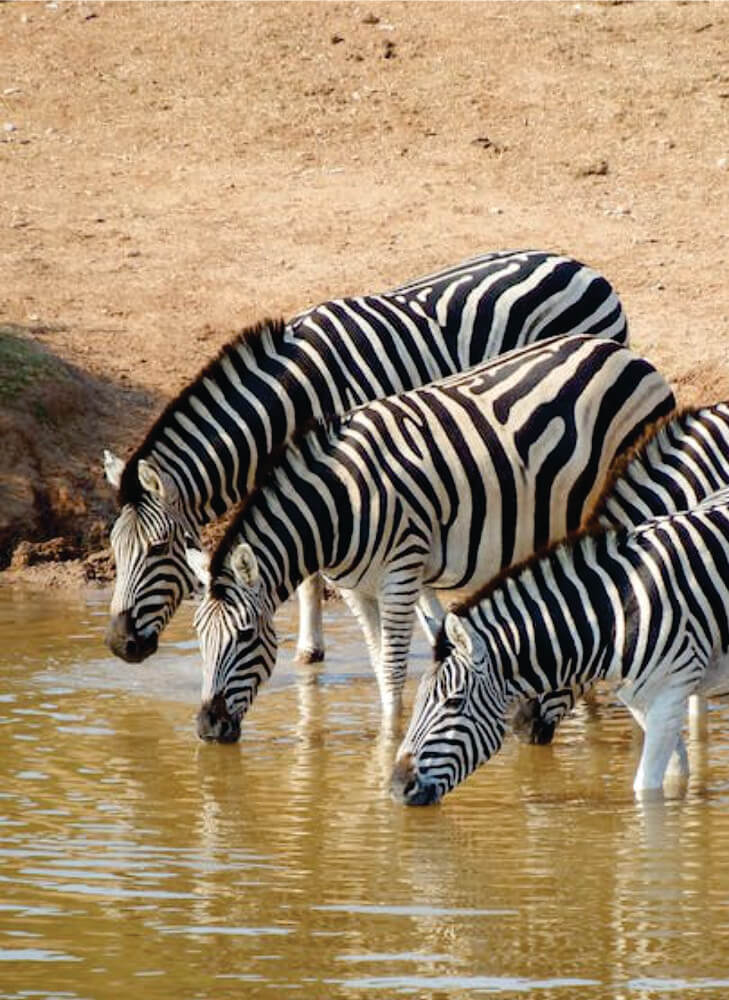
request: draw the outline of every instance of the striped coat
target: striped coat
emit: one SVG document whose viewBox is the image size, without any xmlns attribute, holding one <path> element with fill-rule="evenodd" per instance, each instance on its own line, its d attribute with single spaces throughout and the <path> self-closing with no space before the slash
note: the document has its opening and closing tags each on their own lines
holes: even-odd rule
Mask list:
<svg viewBox="0 0 729 1000">
<path fill-rule="evenodd" d="M 538 343 L 432 385 L 360 407 L 343 418 L 313 428 L 288 445 L 248 499 L 216 551 L 208 571 L 200 554 L 192 559 L 208 589 L 196 616 L 204 667 L 203 703 L 198 729 L 204 738 L 238 737 L 240 719 L 274 666 L 275 652 L 272 613 L 306 576 L 321 570 L 338 585 L 362 624 L 387 717 L 399 712 L 415 606 L 424 588 L 442 593 L 480 586 L 500 569 L 578 525 L 584 512 L 592 503 L 613 457 L 639 434 L 645 423 L 670 410 L 674 399 L 665 381 L 649 364 L 618 344 L 589 337 L 569 337 Z"/>
<path fill-rule="evenodd" d="M 181 601 L 190 595 L 195 584 L 183 558 L 187 534 L 199 544 L 202 526 L 229 511 L 247 493 L 274 452 L 310 419 L 344 412 L 358 404 L 430 382 L 521 345 L 571 332 L 627 342 L 627 326 L 621 304 L 608 282 L 595 271 L 567 257 L 538 251 L 486 254 L 381 294 L 327 301 L 287 322 L 264 322 L 235 338 L 167 407 L 125 463 L 108 451 L 105 455 L 106 476 L 118 489 L 121 512 L 112 532 L 116 576 L 107 641 L 114 654 L 134 662 L 154 653 L 159 636 Z M 299 657 L 310 661 L 323 656 L 323 639 L 316 577 L 302 589 Z"/>
<path fill-rule="evenodd" d="M 421 680 L 410 725 L 400 748 L 392 780 L 394 797 L 410 805 L 435 802 L 497 752 L 503 741 L 509 704 L 575 685 L 579 689 L 599 678 L 609 681 L 645 731 L 644 746 L 633 788 L 639 795 L 661 789 L 672 756 L 685 776 L 689 767 L 679 739 L 689 694 L 729 693 L 729 490 L 723 490 L 691 510 L 649 520 L 634 529 L 617 528 L 586 531 L 494 579 L 486 588 L 448 616 L 438 642 L 433 669 Z"/>
</svg>

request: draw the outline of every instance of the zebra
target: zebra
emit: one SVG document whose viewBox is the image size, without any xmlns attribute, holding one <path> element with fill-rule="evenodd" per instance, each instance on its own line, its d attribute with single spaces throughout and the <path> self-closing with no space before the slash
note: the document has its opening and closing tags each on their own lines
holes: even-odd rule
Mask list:
<svg viewBox="0 0 729 1000">
<path fill-rule="evenodd" d="M 211 559 L 191 545 L 187 556 L 206 591 L 194 617 L 203 659 L 202 706 L 197 719 L 198 735 L 207 740 L 234 741 L 240 736 L 240 720 L 274 667 L 276 652 L 273 612 L 309 574 L 322 571 L 339 589 L 361 624 L 379 687 L 385 721 L 399 715 L 416 602 L 424 589 L 427 605 L 443 616 L 434 593 L 477 587 L 502 568 L 579 524 L 614 456 L 633 441 L 645 424 L 673 408 L 673 396 L 665 380 L 650 364 L 616 343 L 578 335 L 539 342 L 428 386 L 370 403 L 309 429 L 284 447 L 229 527 Z"/>
<path fill-rule="evenodd" d="M 729 403 L 723 402 L 710 406 L 677 410 L 648 427 L 633 447 L 617 457 L 592 508 L 586 512 L 582 527 L 635 527 L 648 518 L 690 509 L 729 484 Z M 551 741 L 557 725 L 574 706 L 577 689 L 570 688 L 564 691 L 554 691 L 537 700 L 523 700 L 514 713 L 512 724 L 515 735 L 526 742 L 543 744 Z M 695 703 L 691 708 L 695 715 L 702 710 Z"/>
<path fill-rule="evenodd" d="M 729 489 L 723 489 L 690 510 L 650 519 L 635 528 L 584 528 L 562 542 L 499 575 L 471 599 L 448 613 L 436 643 L 433 667 L 421 678 L 409 727 L 399 748 L 391 782 L 392 796 L 408 805 L 435 803 L 499 750 L 505 736 L 508 705 L 552 690 L 589 684 L 599 677 L 617 686 L 618 695 L 644 730 L 644 744 L 633 787 L 639 796 L 661 790 L 672 756 L 684 778 L 689 768 L 680 736 L 688 695 L 728 693 L 729 685 Z"/>
<path fill-rule="evenodd" d="M 242 331 L 169 404 L 125 463 L 108 450 L 103 457 L 107 479 L 117 491 L 121 510 L 110 535 L 117 570 L 106 640 L 114 654 L 135 663 L 156 652 L 158 637 L 181 602 L 191 595 L 195 583 L 183 557 L 186 533 L 199 545 L 202 526 L 231 510 L 253 486 L 260 466 L 307 420 L 346 411 L 361 403 L 422 385 L 528 343 L 561 334 L 580 333 L 627 343 L 627 323 L 620 301 L 604 276 L 571 258 L 543 251 L 522 250 L 486 254 L 408 283 L 384 294 L 330 300 L 287 322 L 266 320 Z M 314 577 L 300 591 L 299 659 L 312 662 L 324 656 L 318 582 Z"/>
</svg>

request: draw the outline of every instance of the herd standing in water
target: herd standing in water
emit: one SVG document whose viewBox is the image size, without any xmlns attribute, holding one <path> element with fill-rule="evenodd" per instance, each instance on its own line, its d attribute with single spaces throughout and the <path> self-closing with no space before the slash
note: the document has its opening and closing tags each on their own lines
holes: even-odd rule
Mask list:
<svg viewBox="0 0 729 1000">
<path fill-rule="evenodd" d="M 117 569 L 107 641 L 114 653 L 133 663 L 148 657 L 178 605 L 202 583 L 205 592 L 195 617 L 203 661 L 202 705 L 197 722 L 200 738 L 230 743 L 240 736 L 241 719 L 276 662 L 273 611 L 298 588 L 300 606 L 299 659 L 311 661 L 324 657 L 319 573 L 337 585 L 362 627 L 388 723 L 399 719 L 412 628 L 417 614 L 434 646 L 434 664 L 421 681 L 410 726 L 398 753 L 391 788 L 394 798 L 412 805 L 436 801 L 500 748 L 509 712 L 531 742 L 545 742 L 576 699 L 599 678 L 612 683 L 646 733 L 634 789 L 640 793 L 661 787 L 669 763 L 687 773 L 681 727 L 689 694 L 722 691 L 728 642 L 729 496 L 729 406 L 678 413 L 666 379 L 627 347 L 627 322 L 618 298 L 604 277 L 573 259 L 541 251 L 487 254 L 381 294 L 327 301 L 286 323 L 267 320 L 235 338 L 167 407 L 126 463 L 106 451 L 105 471 L 122 505 L 111 536 Z M 201 528 L 239 505 L 229 528 L 210 558 L 202 549 Z M 477 593 L 444 617 L 439 598 L 457 590 Z"/>
</svg>

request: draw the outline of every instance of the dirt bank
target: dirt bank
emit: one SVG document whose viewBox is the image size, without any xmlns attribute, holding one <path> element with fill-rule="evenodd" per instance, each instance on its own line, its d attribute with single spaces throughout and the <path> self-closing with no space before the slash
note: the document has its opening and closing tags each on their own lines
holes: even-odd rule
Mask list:
<svg viewBox="0 0 729 1000">
<path fill-rule="evenodd" d="M 597 266 L 615 283 L 630 315 L 634 344 L 664 370 L 685 403 L 729 398 L 729 7 L 724 4 L 456 4 L 143 4 L 45 3 L 0 3 L 0 223 L 3 235 L 0 286 L 0 567 L 16 552 L 14 576 L 48 583 L 104 576 L 103 544 L 114 503 L 101 478 L 100 452 L 108 445 L 125 455 L 156 411 L 234 330 L 267 314 L 289 315 L 327 296 L 377 289 L 486 249 L 526 246 L 564 250 Z"/>
</svg>

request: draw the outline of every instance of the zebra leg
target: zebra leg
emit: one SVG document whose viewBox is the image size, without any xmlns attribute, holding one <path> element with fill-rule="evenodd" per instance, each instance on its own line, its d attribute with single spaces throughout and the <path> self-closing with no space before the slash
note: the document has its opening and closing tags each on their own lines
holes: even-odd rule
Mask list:
<svg viewBox="0 0 729 1000">
<path fill-rule="evenodd" d="M 380 623 L 380 655 L 377 673 L 385 720 L 398 720 L 402 710 L 402 693 L 406 676 L 409 651 L 415 619 L 415 610 L 420 590 L 419 584 L 406 569 L 402 574 L 395 574 L 384 584 L 379 601 Z"/>
<path fill-rule="evenodd" d="M 366 596 L 357 591 L 340 588 L 341 595 L 350 610 L 357 620 L 364 634 L 372 666 L 377 676 L 380 657 L 380 635 L 381 631 L 379 609 L 377 600 Z"/>
<path fill-rule="evenodd" d="M 323 583 L 320 574 L 315 574 L 304 581 L 298 588 L 299 614 L 299 630 L 297 643 L 296 658 L 299 662 L 306 663 L 321 662 L 324 658 L 324 647 L 322 613 L 322 603 Z"/>
<path fill-rule="evenodd" d="M 435 640 L 440 629 L 445 615 L 444 609 L 434 590 L 429 587 L 422 587 L 416 607 L 416 613 L 426 637 L 431 645 L 435 645 Z"/>
<path fill-rule="evenodd" d="M 361 626 L 369 652 L 371 664 L 378 684 L 383 712 L 383 735 L 386 740 L 392 738 L 397 728 L 402 708 L 402 689 L 404 682 L 407 659 L 407 650 L 405 654 L 405 664 L 400 668 L 397 662 L 398 658 L 393 652 L 391 628 L 384 625 L 381 607 L 377 599 L 362 594 L 355 590 L 340 589 L 343 598 Z M 406 651 L 409 646 L 409 637 L 412 633 L 414 613 L 411 605 L 409 630 Z"/>
<path fill-rule="evenodd" d="M 686 694 L 670 688 L 664 689 L 645 712 L 630 703 L 629 693 L 621 691 L 618 695 L 644 730 L 644 739 L 641 757 L 633 785 L 634 792 L 639 796 L 648 793 L 660 791 L 670 764 L 671 773 L 685 778 L 688 774 L 688 757 L 681 734 L 681 730 L 686 710 Z"/>
</svg>

